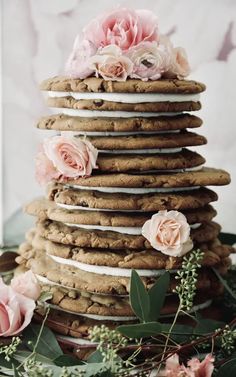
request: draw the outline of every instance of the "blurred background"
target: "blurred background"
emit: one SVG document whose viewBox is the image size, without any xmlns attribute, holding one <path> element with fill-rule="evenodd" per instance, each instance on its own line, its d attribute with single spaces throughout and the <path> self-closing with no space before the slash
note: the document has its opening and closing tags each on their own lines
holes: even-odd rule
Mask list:
<svg viewBox="0 0 236 377">
<path fill-rule="evenodd" d="M 232 174 L 232 185 L 215 189 L 219 195 L 219 201 L 216 205 L 218 212 L 217 220 L 221 223 L 224 231 L 236 233 L 236 110 L 236 0 L 132 0 L 126 1 L 100 0 L 3 0 L 0 2 L 2 23 L 2 59 L 3 131 L 3 209 L 5 245 L 17 243 L 31 219 L 22 215 L 21 208 L 24 203 L 43 193 L 34 178 L 34 159 L 40 139 L 46 136 L 44 132 L 35 130 L 37 119 L 49 112 L 44 103 L 43 97 L 38 88 L 40 81 L 51 76 L 63 73 L 65 62 L 71 50 L 75 36 L 89 20 L 101 12 L 120 6 L 150 9 L 158 15 L 160 32 L 171 34 L 174 45 L 184 46 L 187 51 L 192 68 L 191 78 L 202 81 L 207 85 L 207 92 L 201 96 L 203 108 L 199 114 L 204 120 L 204 125 L 199 131 L 208 138 L 208 145 L 197 150 L 206 158 L 208 166 L 224 168 Z"/>
</svg>

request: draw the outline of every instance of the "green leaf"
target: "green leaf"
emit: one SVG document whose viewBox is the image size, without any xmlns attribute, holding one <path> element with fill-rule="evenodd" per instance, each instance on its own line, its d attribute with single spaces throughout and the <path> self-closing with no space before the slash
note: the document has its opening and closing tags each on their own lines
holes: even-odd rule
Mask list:
<svg viewBox="0 0 236 377">
<path fill-rule="evenodd" d="M 73 356 L 69 355 L 62 355 L 53 360 L 56 366 L 60 366 L 61 367 L 66 366 L 70 366 L 83 365 L 84 363 L 84 362 Z"/>
<path fill-rule="evenodd" d="M 152 287 L 148 292 L 150 303 L 149 320 L 152 321 L 156 321 L 159 319 L 160 313 L 164 303 L 167 291 L 169 287 L 170 281 L 170 275 L 168 271 L 166 271 L 155 283 Z"/>
<path fill-rule="evenodd" d="M 91 363 L 86 366 L 85 373 L 84 377 L 94 377 L 98 375 L 100 376 L 102 372 L 106 372 L 107 370 L 107 363 Z"/>
<path fill-rule="evenodd" d="M 50 359 L 54 359 L 58 357 L 63 354 L 63 353 L 60 347 L 54 334 L 49 328 L 45 327 L 44 327 L 42 331 L 42 333 L 35 351 L 38 353 L 47 357 Z M 39 325 L 35 325 L 31 324 L 31 325 L 27 327 L 23 334 L 24 336 L 24 342 L 28 348 L 32 351 L 36 345 L 39 334 L 39 333 L 41 326 Z"/>
<path fill-rule="evenodd" d="M 130 338 L 142 338 L 146 337 L 155 336 L 161 333 L 162 329 L 162 325 L 160 323 L 156 322 L 147 322 L 147 323 L 128 325 L 122 325 L 117 328 L 117 329 L 121 334 Z"/>
<path fill-rule="evenodd" d="M 20 375 L 17 370 L 15 366 L 13 364 L 12 366 L 14 374 L 14 377 L 20 377 Z"/>
<path fill-rule="evenodd" d="M 19 363 L 23 363 L 25 359 L 29 357 L 32 353 L 33 352 L 28 351 L 20 350 L 22 351 L 17 351 L 14 355 L 15 361 L 16 359 Z M 35 360 L 38 362 L 42 363 L 44 365 L 50 366 L 55 365 L 53 361 L 49 358 L 46 357 L 42 355 L 36 354 L 35 356 Z"/>
<path fill-rule="evenodd" d="M 221 232 L 219 236 L 219 238 L 221 242 L 226 244 L 233 245 L 235 242 L 236 244 L 236 234 L 229 233 L 225 233 Z"/>
<path fill-rule="evenodd" d="M 100 351 L 98 350 L 97 350 L 94 352 L 88 357 L 87 362 L 90 363 L 102 363 L 103 361 L 103 357 Z"/>
<path fill-rule="evenodd" d="M 211 319 L 207 319 L 201 318 L 202 319 L 198 319 L 196 327 L 194 328 L 194 332 L 192 333 L 199 335 L 204 334 L 208 334 L 215 331 L 216 330 L 223 327 L 226 324 L 220 321 L 216 321 Z"/>
<path fill-rule="evenodd" d="M 221 366 L 217 374 L 216 373 L 216 377 L 232 377 L 236 376 L 236 358 L 235 358 L 228 361 Z"/>
<path fill-rule="evenodd" d="M 131 279 L 130 296 L 130 300 L 131 306 L 134 312 L 140 320 L 146 322 L 149 320 L 150 302 L 149 296 L 145 288 L 143 283 L 138 274 L 135 270 L 132 270 Z"/>
<path fill-rule="evenodd" d="M 52 299 L 53 295 L 51 292 L 42 292 L 40 296 L 37 301 L 44 302 L 44 303 Z"/>
<path fill-rule="evenodd" d="M 236 293 L 232 291 L 232 290 L 228 285 L 226 281 L 215 268 L 212 268 L 212 269 L 220 281 L 223 285 L 224 287 L 228 292 L 235 301 L 236 299 Z"/>
<path fill-rule="evenodd" d="M 179 343 L 187 341 L 189 341 L 189 337 L 193 334 L 193 330 L 194 330 L 192 326 L 179 324 L 175 324 L 171 332 L 171 336 L 170 334 L 171 339 Z M 162 324 L 162 332 L 168 334 L 172 325 L 167 323 L 166 324 Z"/>
</svg>

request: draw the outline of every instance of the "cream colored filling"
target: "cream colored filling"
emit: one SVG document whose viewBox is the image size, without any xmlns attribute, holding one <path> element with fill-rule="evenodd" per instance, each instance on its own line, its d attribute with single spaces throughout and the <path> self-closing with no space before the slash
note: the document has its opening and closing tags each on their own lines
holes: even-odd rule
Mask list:
<svg viewBox="0 0 236 377">
<path fill-rule="evenodd" d="M 59 91 L 44 91 L 48 96 L 52 98 L 71 97 L 77 100 L 102 100 L 111 102 L 126 103 L 144 103 L 167 102 L 176 102 L 199 101 L 200 99 L 200 94 L 180 94 L 158 93 L 101 93 L 69 92 L 63 91 L 65 92 Z"/>
<path fill-rule="evenodd" d="M 154 154 L 158 153 L 160 154 L 164 154 L 168 153 L 168 154 L 181 152 L 184 149 L 182 148 L 161 148 L 157 149 L 130 149 L 124 150 L 126 149 L 116 150 L 99 150 L 98 149 L 99 153 L 113 154 Z"/>
</svg>

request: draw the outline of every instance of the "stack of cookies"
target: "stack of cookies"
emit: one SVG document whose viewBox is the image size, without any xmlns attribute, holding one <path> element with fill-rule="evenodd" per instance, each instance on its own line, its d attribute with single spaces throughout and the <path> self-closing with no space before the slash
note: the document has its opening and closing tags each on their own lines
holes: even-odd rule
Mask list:
<svg viewBox="0 0 236 377">
<path fill-rule="evenodd" d="M 58 174 L 48 185 L 46 198 L 40 198 L 26 205 L 26 213 L 37 217 L 36 227 L 28 232 L 25 243 L 21 245 L 18 262 L 35 273 L 44 291 L 52 293 L 50 301 L 51 309 L 48 324 L 59 333 L 85 340 L 89 338 L 89 330 L 92 326 L 104 323 L 111 327 L 121 324 L 135 322 L 136 318 L 129 303 L 130 278 L 132 269 L 137 271 L 147 288 L 151 287 L 161 274 L 168 270 L 171 275 L 171 283 L 162 313 L 164 317 L 173 316 L 178 305 L 178 297 L 172 292 L 175 285 L 175 271 L 181 267 L 182 256 L 167 255 L 156 248 L 143 234 L 142 227 L 156 214 L 177 211 L 185 216 L 191 230 L 192 249 L 199 249 L 205 252 L 197 283 L 197 291 L 193 310 L 205 311 L 210 308 L 215 298 L 222 293 L 222 288 L 211 269 L 215 267 L 221 274 L 225 274 L 229 265 L 230 247 L 219 242 L 220 225 L 214 222 L 216 211 L 211 203 L 217 200 L 217 194 L 207 186 L 227 185 L 230 181 L 228 173 L 222 170 L 205 167 L 205 159 L 194 151 L 195 147 L 206 144 L 205 137 L 195 132 L 203 123 L 194 113 L 201 108 L 199 97 L 206 87 L 201 83 L 187 80 L 171 79 L 162 79 L 154 81 L 143 81 L 129 78 L 126 82 L 106 81 L 101 78 L 74 79 L 66 77 L 54 77 L 43 82 L 41 88 L 48 96 L 48 103 L 54 114 L 42 118 L 36 127 L 41 130 L 48 130 L 48 137 L 80 141 L 94 147 L 98 155 L 91 174 L 70 178 Z M 64 148 L 65 160 L 71 159 Z"/>
</svg>

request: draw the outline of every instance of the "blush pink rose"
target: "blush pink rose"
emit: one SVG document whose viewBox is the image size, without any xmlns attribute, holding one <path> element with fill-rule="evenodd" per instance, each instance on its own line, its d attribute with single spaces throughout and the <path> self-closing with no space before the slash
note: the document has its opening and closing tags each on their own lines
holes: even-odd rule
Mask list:
<svg viewBox="0 0 236 377">
<path fill-rule="evenodd" d="M 89 66 L 89 61 L 90 57 L 94 55 L 96 53 L 97 49 L 90 41 L 86 40 L 81 40 L 79 36 L 78 35 L 76 39 L 75 40 L 72 52 L 69 57 L 67 61 L 65 70 L 67 75 L 68 75 L 74 78 L 78 78 L 83 79 L 87 77 L 92 75 L 94 73 L 93 71 Z"/>
<path fill-rule="evenodd" d="M 11 287 L 4 284 L 0 277 L 0 337 L 7 337 L 16 335 L 20 333 L 24 328 L 28 326 L 31 321 L 35 307 L 36 307 L 34 300 L 24 296 L 14 291 Z"/>
<path fill-rule="evenodd" d="M 160 211 L 156 214 L 153 215 L 151 219 L 145 222 L 142 229 L 142 233 L 145 238 L 149 241 L 153 248 L 160 251 L 164 254 L 169 255 L 175 257 L 181 257 L 193 248 L 193 243 L 190 237 L 190 227 L 187 221 L 185 216 L 181 213 L 177 211 L 171 211 L 163 210 L 165 211 Z"/>
<path fill-rule="evenodd" d="M 127 50 L 131 47 L 136 45 L 144 41 L 158 41 L 158 35 L 157 18 L 151 11 L 145 10 L 133 10 L 124 8 L 120 8 L 93 20 L 84 28 L 84 38 L 91 42 L 98 48 L 114 44 L 118 46 L 123 50 Z"/>
<path fill-rule="evenodd" d="M 78 139 L 80 138 L 61 136 L 55 136 L 45 139 L 43 145 L 45 154 L 59 173 L 65 178 L 76 178 L 91 175 L 92 169 L 97 168 L 96 163 L 98 152 L 89 141 Z"/>
<path fill-rule="evenodd" d="M 203 361 L 200 362 L 197 358 L 192 358 L 188 363 L 188 365 L 190 369 L 193 373 L 194 377 L 211 377 L 213 373 L 214 367 L 213 362 L 214 364 L 214 357 L 210 354 L 208 354 Z"/>
<path fill-rule="evenodd" d="M 170 76 L 173 76 L 178 78 L 181 79 L 189 75 L 191 70 L 190 71 L 190 67 L 185 49 L 181 47 L 175 47 L 177 48 L 173 48 L 171 59 L 171 63 L 170 67 L 169 72 L 168 72 Z"/>
<path fill-rule="evenodd" d="M 54 179 L 59 179 L 60 175 L 61 175 L 56 169 L 53 164 L 48 158 L 45 153 L 43 149 L 43 148 L 42 144 L 38 153 L 36 156 L 35 161 L 35 169 L 36 167 L 35 175 L 36 179 L 39 184 L 43 186 Z"/>
<path fill-rule="evenodd" d="M 136 46 L 131 48 L 127 53 L 127 55 L 133 63 L 133 71 L 130 77 L 140 79 L 144 81 L 151 80 L 156 80 L 160 78 L 164 72 L 168 70 L 170 66 L 170 55 L 165 45 L 154 42 L 143 42 Z"/>
<path fill-rule="evenodd" d="M 41 293 L 41 289 L 37 279 L 36 278 L 32 271 L 27 271 L 25 273 L 15 277 L 11 280 L 11 286 L 15 292 L 22 294 L 22 295 L 32 299 L 35 301 L 38 299 Z"/>
<path fill-rule="evenodd" d="M 132 63 L 128 57 L 122 55 L 120 48 L 115 45 L 111 45 L 98 50 L 98 54 L 94 56 L 90 59 L 90 63 L 92 68 L 95 72 L 97 77 L 100 76 L 106 80 L 117 81 L 125 81 L 132 71 L 133 67 Z"/>
</svg>

